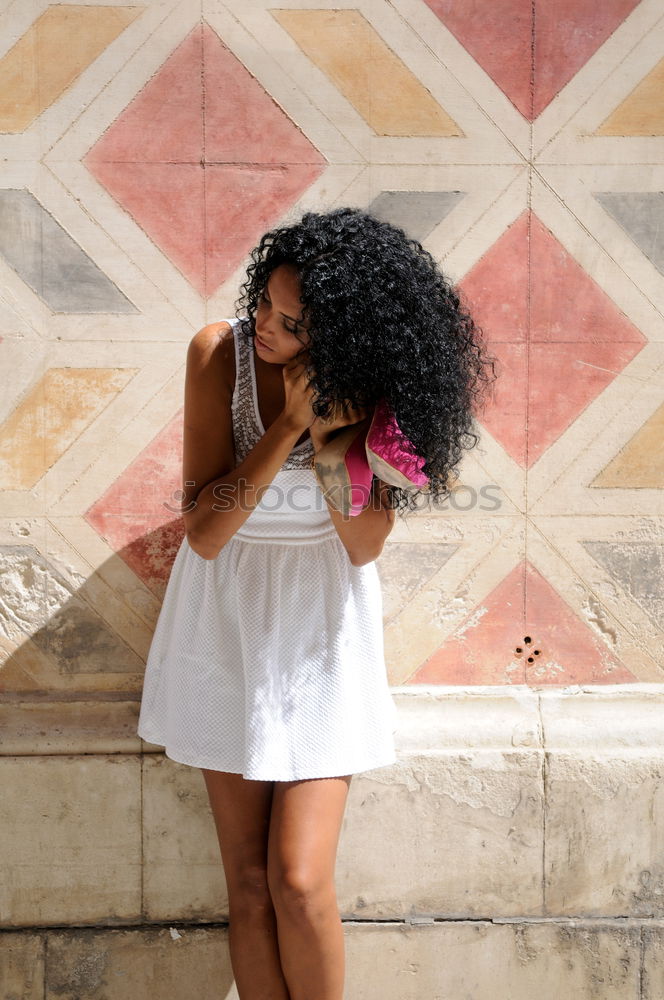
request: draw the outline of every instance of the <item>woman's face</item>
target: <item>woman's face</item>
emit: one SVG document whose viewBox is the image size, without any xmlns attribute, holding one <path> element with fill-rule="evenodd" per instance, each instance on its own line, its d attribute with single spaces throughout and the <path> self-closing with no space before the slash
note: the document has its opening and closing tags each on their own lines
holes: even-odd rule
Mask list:
<svg viewBox="0 0 664 1000">
<path fill-rule="evenodd" d="M 255 321 L 256 336 L 254 340 L 257 355 L 266 362 L 276 364 L 285 364 L 309 343 L 308 322 L 301 319 L 302 307 L 300 300 L 300 281 L 296 268 L 289 264 L 282 264 L 272 272 L 257 306 Z"/>
</svg>

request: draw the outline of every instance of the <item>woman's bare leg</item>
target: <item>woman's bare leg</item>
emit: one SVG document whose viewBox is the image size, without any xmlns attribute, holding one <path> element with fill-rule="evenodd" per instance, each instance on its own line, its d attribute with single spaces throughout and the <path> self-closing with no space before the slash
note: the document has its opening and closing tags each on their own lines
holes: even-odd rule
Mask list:
<svg viewBox="0 0 664 1000">
<path fill-rule="evenodd" d="M 337 904 L 335 881 L 335 864 L 339 836 L 352 775 L 337 777 L 275 783 L 272 805 L 268 852 L 268 880 L 276 912 L 281 965 L 291 1000 L 342 1000 L 344 991 L 345 961 L 344 935 Z"/>
<path fill-rule="evenodd" d="M 280 963 L 276 918 L 267 880 L 267 859 L 270 816 L 274 782 L 249 780 L 238 774 L 202 769 L 216 826 L 229 897 L 229 945 L 232 969 L 240 1000 L 291 1000 Z"/>
</svg>

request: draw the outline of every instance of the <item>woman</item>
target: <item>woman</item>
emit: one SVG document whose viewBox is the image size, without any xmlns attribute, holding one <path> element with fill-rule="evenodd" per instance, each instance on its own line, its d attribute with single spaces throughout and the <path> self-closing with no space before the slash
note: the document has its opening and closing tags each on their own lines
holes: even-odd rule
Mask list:
<svg viewBox="0 0 664 1000">
<path fill-rule="evenodd" d="M 396 715 L 385 672 L 380 584 L 375 563 L 397 515 L 427 503 L 437 504 L 449 494 L 448 480 L 463 451 L 479 439 L 470 430 L 473 409 L 490 377 L 478 330 L 429 254 L 400 230 L 352 208 L 307 214 L 299 223 L 267 233 L 253 252 L 235 319 L 205 326 L 190 342 L 187 360 L 183 469 L 185 538 L 174 562 L 147 664 L 138 732 L 144 739 L 164 746 L 170 758 L 202 769 L 216 826 L 229 895 L 231 962 L 241 1000 L 342 1000 L 344 980 L 344 944 L 334 885 L 335 854 L 352 774 L 395 763 Z M 423 465 L 429 483 L 420 490 L 396 488 L 374 476 L 367 504 L 357 516 L 344 517 L 319 488 L 312 460 L 346 425 L 369 419 L 380 399 L 386 399 Z"/>
</svg>

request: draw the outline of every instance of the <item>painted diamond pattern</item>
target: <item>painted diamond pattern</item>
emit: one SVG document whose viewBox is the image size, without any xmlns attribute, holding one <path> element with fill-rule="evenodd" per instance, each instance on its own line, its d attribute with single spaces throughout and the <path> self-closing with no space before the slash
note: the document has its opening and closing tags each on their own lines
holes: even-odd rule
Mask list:
<svg viewBox="0 0 664 1000">
<path fill-rule="evenodd" d="M 503 376 L 495 399 L 482 418 L 482 422 L 520 465 L 531 467 L 642 349 L 646 339 L 536 216 L 524 213 L 467 275 L 462 284 L 502 364 Z M 494 302 L 501 302 L 502 309 L 497 313 Z"/>
<path fill-rule="evenodd" d="M 513 569 L 505 578 L 459 626 L 452 635 L 409 679 L 411 683 L 433 683 L 450 684 L 471 682 L 488 684 L 576 684 L 584 680 L 594 683 L 625 683 L 634 680 L 634 676 L 606 646 L 594 636 L 551 585 L 530 563 L 524 562 Z"/>
<path fill-rule="evenodd" d="M 19 275 L 54 312 L 71 313 L 136 313 L 136 308 L 28 190 L 0 190 L 0 254 Z M 22 233 L 22 240 L 16 240 L 16 232 Z"/>
<path fill-rule="evenodd" d="M 394 683 L 608 684 L 662 676 L 661 499 L 663 476 L 661 363 L 663 282 L 661 137 L 664 22 L 651 2 L 427 0 L 423 3 L 358 0 L 353 9 L 206 0 L 202 8 L 175 0 L 131 6 L 91 3 L 35 5 L 32 25 L 24 4 L 8 5 L 0 67 L 4 192 L 0 192 L 0 346 L 6 378 L 2 550 L 16 588 L 15 606 L 31 612 L 4 630 L 9 659 L 2 678 L 10 689 L 40 692 L 72 686 L 108 692 L 140 690 L 140 668 L 183 526 L 176 509 L 181 460 L 181 382 L 187 339 L 201 324 L 222 318 L 237 290 L 230 281 L 263 230 L 301 209 L 356 203 L 401 226 L 456 275 L 500 363 L 496 397 L 478 420 L 487 433 L 461 472 L 464 490 L 492 482 L 502 502 L 498 513 L 477 506 L 416 519 L 386 544 L 380 567 L 385 593 L 386 660 Z M 66 53 L 62 38 L 78 27 Z"/>
<path fill-rule="evenodd" d="M 489 5 L 482 0 L 424 0 L 431 9 L 467 49 L 528 121 L 537 118 L 561 90 L 583 66 L 636 6 L 639 0 L 616 0 L 599 6 L 594 0 L 535 0 L 494 0 Z"/>
<path fill-rule="evenodd" d="M 85 519 L 113 548 L 145 584 L 160 597 L 163 593 L 173 560 L 184 535 L 184 523 L 177 513 L 182 455 L 182 411 L 180 411 L 134 460 L 123 473 L 85 513 Z"/>
<path fill-rule="evenodd" d="M 246 255 L 262 232 L 276 222 L 324 170 L 326 160 L 206 23 L 193 30 L 87 154 L 84 161 L 91 172 L 155 242 L 204 298 L 212 295 Z"/>
</svg>

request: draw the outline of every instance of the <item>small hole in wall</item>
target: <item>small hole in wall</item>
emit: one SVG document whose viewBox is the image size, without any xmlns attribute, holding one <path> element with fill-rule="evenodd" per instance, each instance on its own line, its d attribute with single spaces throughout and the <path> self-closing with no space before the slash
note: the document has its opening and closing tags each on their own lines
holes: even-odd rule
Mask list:
<svg viewBox="0 0 664 1000">
<path fill-rule="evenodd" d="M 531 636 L 527 634 L 523 639 L 521 644 L 514 647 L 515 655 L 519 657 L 526 653 L 527 655 L 527 663 L 534 663 L 534 658 L 540 655 L 542 651 L 541 649 L 529 649 L 528 647 L 533 645 L 536 640 Z"/>
</svg>

